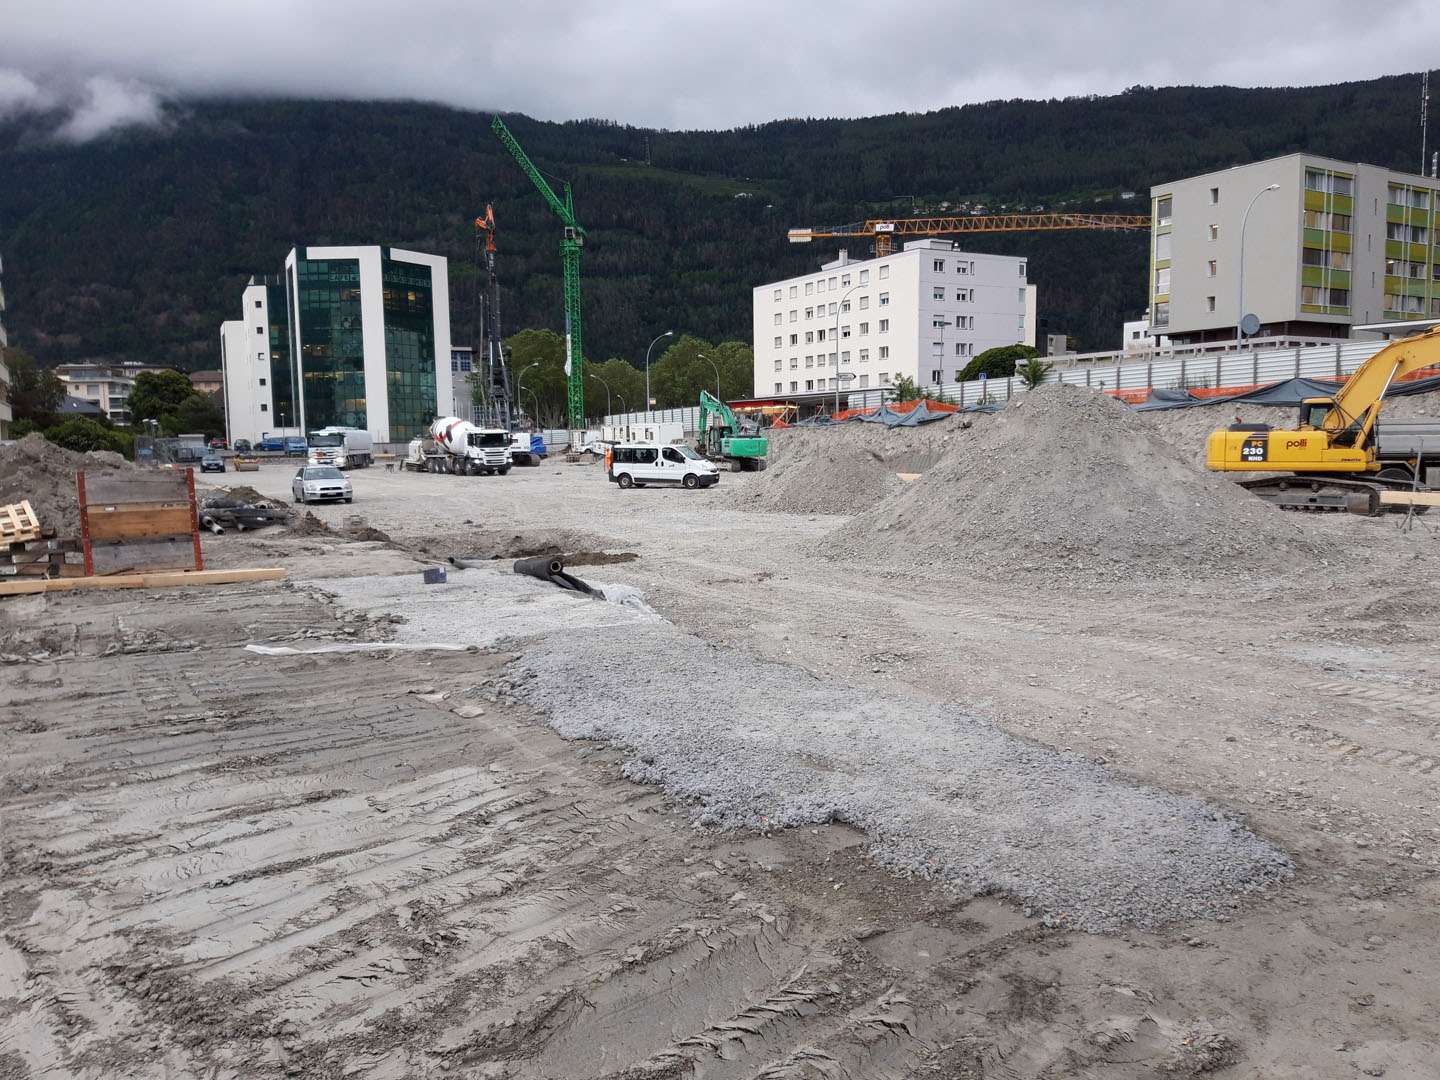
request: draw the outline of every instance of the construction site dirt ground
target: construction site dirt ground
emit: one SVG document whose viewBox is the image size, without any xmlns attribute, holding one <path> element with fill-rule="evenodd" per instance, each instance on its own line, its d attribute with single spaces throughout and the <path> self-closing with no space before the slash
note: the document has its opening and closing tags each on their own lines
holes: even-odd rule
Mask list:
<svg viewBox="0 0 1440 1080">
<path fill-rule="evenodd" d="M 597 467 L 552 462 L 497 478 L 354 472 L 355 504 L 310 508 L 331 526 L 207 537 L 210 566 L 286 565 L 288 582 L 194 590 L 65 594 L 0 600 L 0 826 L 0 1076 L 753 1077 L 1435 1077 L 1440 1057 L 1440 604 L 1440 534 L 1387 519 L 1304 516 L 1350 556 L 1277 573 L 1149 581 L 1145 575 L 987 574 L 982 552 L 924 575 L 826 558 L 817 549 L 839 517 L 735 511 L 721 497 L 758 477 L 726 474 L 717 490 L 616 490 Z M 394 648 L 305 655 L 305 650 L 419 634 L 452 641 L 456 628 L 367 604 L 339 580 L 401 574 L 420 595 L 420 569 L 449 555 L 514 556 L 548 549 L 578 554 L 582 578 L 633 587 L 662 618 L 709 643 L 896 700 L 895 740 L 907 738 L 907 701 L 954 704 L 1033 744 L 1098 766 L 1121 782 L 1206 800 L 1291 858 L 1295 874 L 1242 897 L 1222 916 L 1102 934 L 1078 932 L 1005 895 L 976 897 L 880 866 L 870 837 L 846 823 L 726 832 L 693 824 L 688 804 L 626 777 L 624 748 L 562 739 L 523 695 L 510 660 L 529 646 L 511 639 L 446 651 Z M 683 678 L 621 621 L 588 631 L 637 682 Z M 767 700 L 714 701 L 696 692 L 695 713 L 763 715 Z M 267 467 L 244 480 L 287 501 L 293 468 Z M 357 515 L 392 542 L 354 542 L 339 533 Z"/>
</svg>

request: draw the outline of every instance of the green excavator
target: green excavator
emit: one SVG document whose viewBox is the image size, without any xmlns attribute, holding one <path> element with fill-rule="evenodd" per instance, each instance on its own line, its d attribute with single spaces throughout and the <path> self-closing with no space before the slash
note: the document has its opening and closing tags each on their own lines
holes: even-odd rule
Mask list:
<svg viewBox="0 0 1440 1080">
<path fill-rule="evenodd" d="M 712 461 L 729 463 L 731 471 L 759 471 L 765 468 L 769 440 L 757 433 L 752 434 L 742 433 L 736 415 L 727 404 L 702 389 L 700 397 L 697 450 Z"/>
</svg>

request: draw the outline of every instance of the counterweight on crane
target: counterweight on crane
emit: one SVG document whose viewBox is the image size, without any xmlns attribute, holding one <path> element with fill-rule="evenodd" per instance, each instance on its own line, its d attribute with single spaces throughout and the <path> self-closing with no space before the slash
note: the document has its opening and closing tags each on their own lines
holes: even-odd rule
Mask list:
<svg viewBox="0 0 1440 1080">
<path fill-rule="evenodd" d="M 585 233 L 575 217 L 571 187 L 568 182 L 562 182 L 564 198 L 560 198 L 524 151 L 501 119 L 497 116 L 492 119 L 491 127 L 562 223 L 563 229 L 561 244 L 564 298 L 568 420 L 572 432 L 584 427 L 582 324 L 581 317 L 580 259 Z"/>
</svg>

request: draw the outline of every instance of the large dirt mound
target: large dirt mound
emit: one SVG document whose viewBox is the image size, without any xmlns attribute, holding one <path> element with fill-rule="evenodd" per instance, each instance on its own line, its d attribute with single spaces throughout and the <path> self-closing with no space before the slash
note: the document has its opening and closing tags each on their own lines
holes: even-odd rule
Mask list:
<svg viewBox="0 0 1440 1080">
<path fill-rule="evenodd" d="M 949 442 L 969 427 L 969 419 L 951 418 L 912 428 L 887 428 L 877 424 L 849 423 L 833 427 L 783 429 L 769 433 L 770 449 L 766 471 L 748 476 L 726 496 L 734 509 L 774 512 L 850 514 L 867 509 L 905 486 L 896 473 L 923 473 L 942 457 Z"/>
<path fill-rule="evenodd" d="M 1231 569 L 1278 571 L 1338 556 L 1331 542 L 1316 536 L 1305 516 L 1287 514 L 1244 492 L 1226 477 L 1202 471 L 1146 420 L 1115 400 L 1079 387 L 1052 385 L 1022 395 L 964 440 L 954 442 L 943 459 L 914 484 L 834 531 L 824 543 L 829 554 L 901 566 L 943 568 L 945 572 L 1077 574 L 1120 574 L 1139 577 L 1200 576 Z"/>
<path fill-rule="evenodd" d="M 119 455 L 106 451 L 77 453 L 51 443 L 39 434 L 31 434 L 13 444 L 0 447 L 0 505 L 29 501 L 44 528 L 54 528 L 60 536 L 75 536 L 79 530 L 79 515 L 75 476 L 77 471 L 128 470 L 136 467 Z"/>
</svg>

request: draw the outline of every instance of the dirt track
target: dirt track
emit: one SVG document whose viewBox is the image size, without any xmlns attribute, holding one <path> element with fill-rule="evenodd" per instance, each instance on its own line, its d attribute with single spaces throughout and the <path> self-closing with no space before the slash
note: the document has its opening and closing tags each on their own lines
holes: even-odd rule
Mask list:
<svg viewBox="0 0 1440 1080">
<path fill-rule="evenodd" d="M 227 536 L 206 545 L 216 564 L 287 563 L 297 583 L 180 594 L 102 594 L 0 604 L 0 651 L 26 659 L 0 668 L 0 730 L 5 732 L 0 963 L 0 1076 L 465 1075 L 491 1077 L 1140 1077 L 1157 1075 L 1431 1077 L 1440 1052 L 1439 816 L 1437 537 L 1381 521 L 1313 519 L 1360 554 L 1355 563 L 1200 587 L 1155 589 L 1138 579 L 1061 586 L 986 580 L 966 566 L 940 568 L 939 582 L 825 563 L 814 548 L 835 517 L 727 512 L 707 492 L 615 491 L 594 468 L 550 465 L 495 479 L 356 474 L 356 504 L 315 510 L 337 525 L 356 512 L 403 543 L 437 552 L 558 546 L 638 553 L 638 561 L 595 567 L 595 577 L 632 584 L 682 629 L 829 677 L 964 704 L 1015 733 L 1100 760 L 1124 776 L 1227 806 L 1296 859 L 1297 878 L 1229 919 L 1106 938 L 1047 928 L 1004 899 L 968 900 L 873 867 L 860 834 L 841 826 L 728 836 L 695 829 L 657 793 L 620 777 L 617 753 L 564 742 L 508 694 L 502 656 L 479 652 L 259 658 L 237 644 L 387 637 L 389 623 L 337 611 L 307 580 L 417 567 L 398 551 L 318 537 Z M 288 470 L 248 476 L 262 492 L 284 495 Z"/>
</svg>

